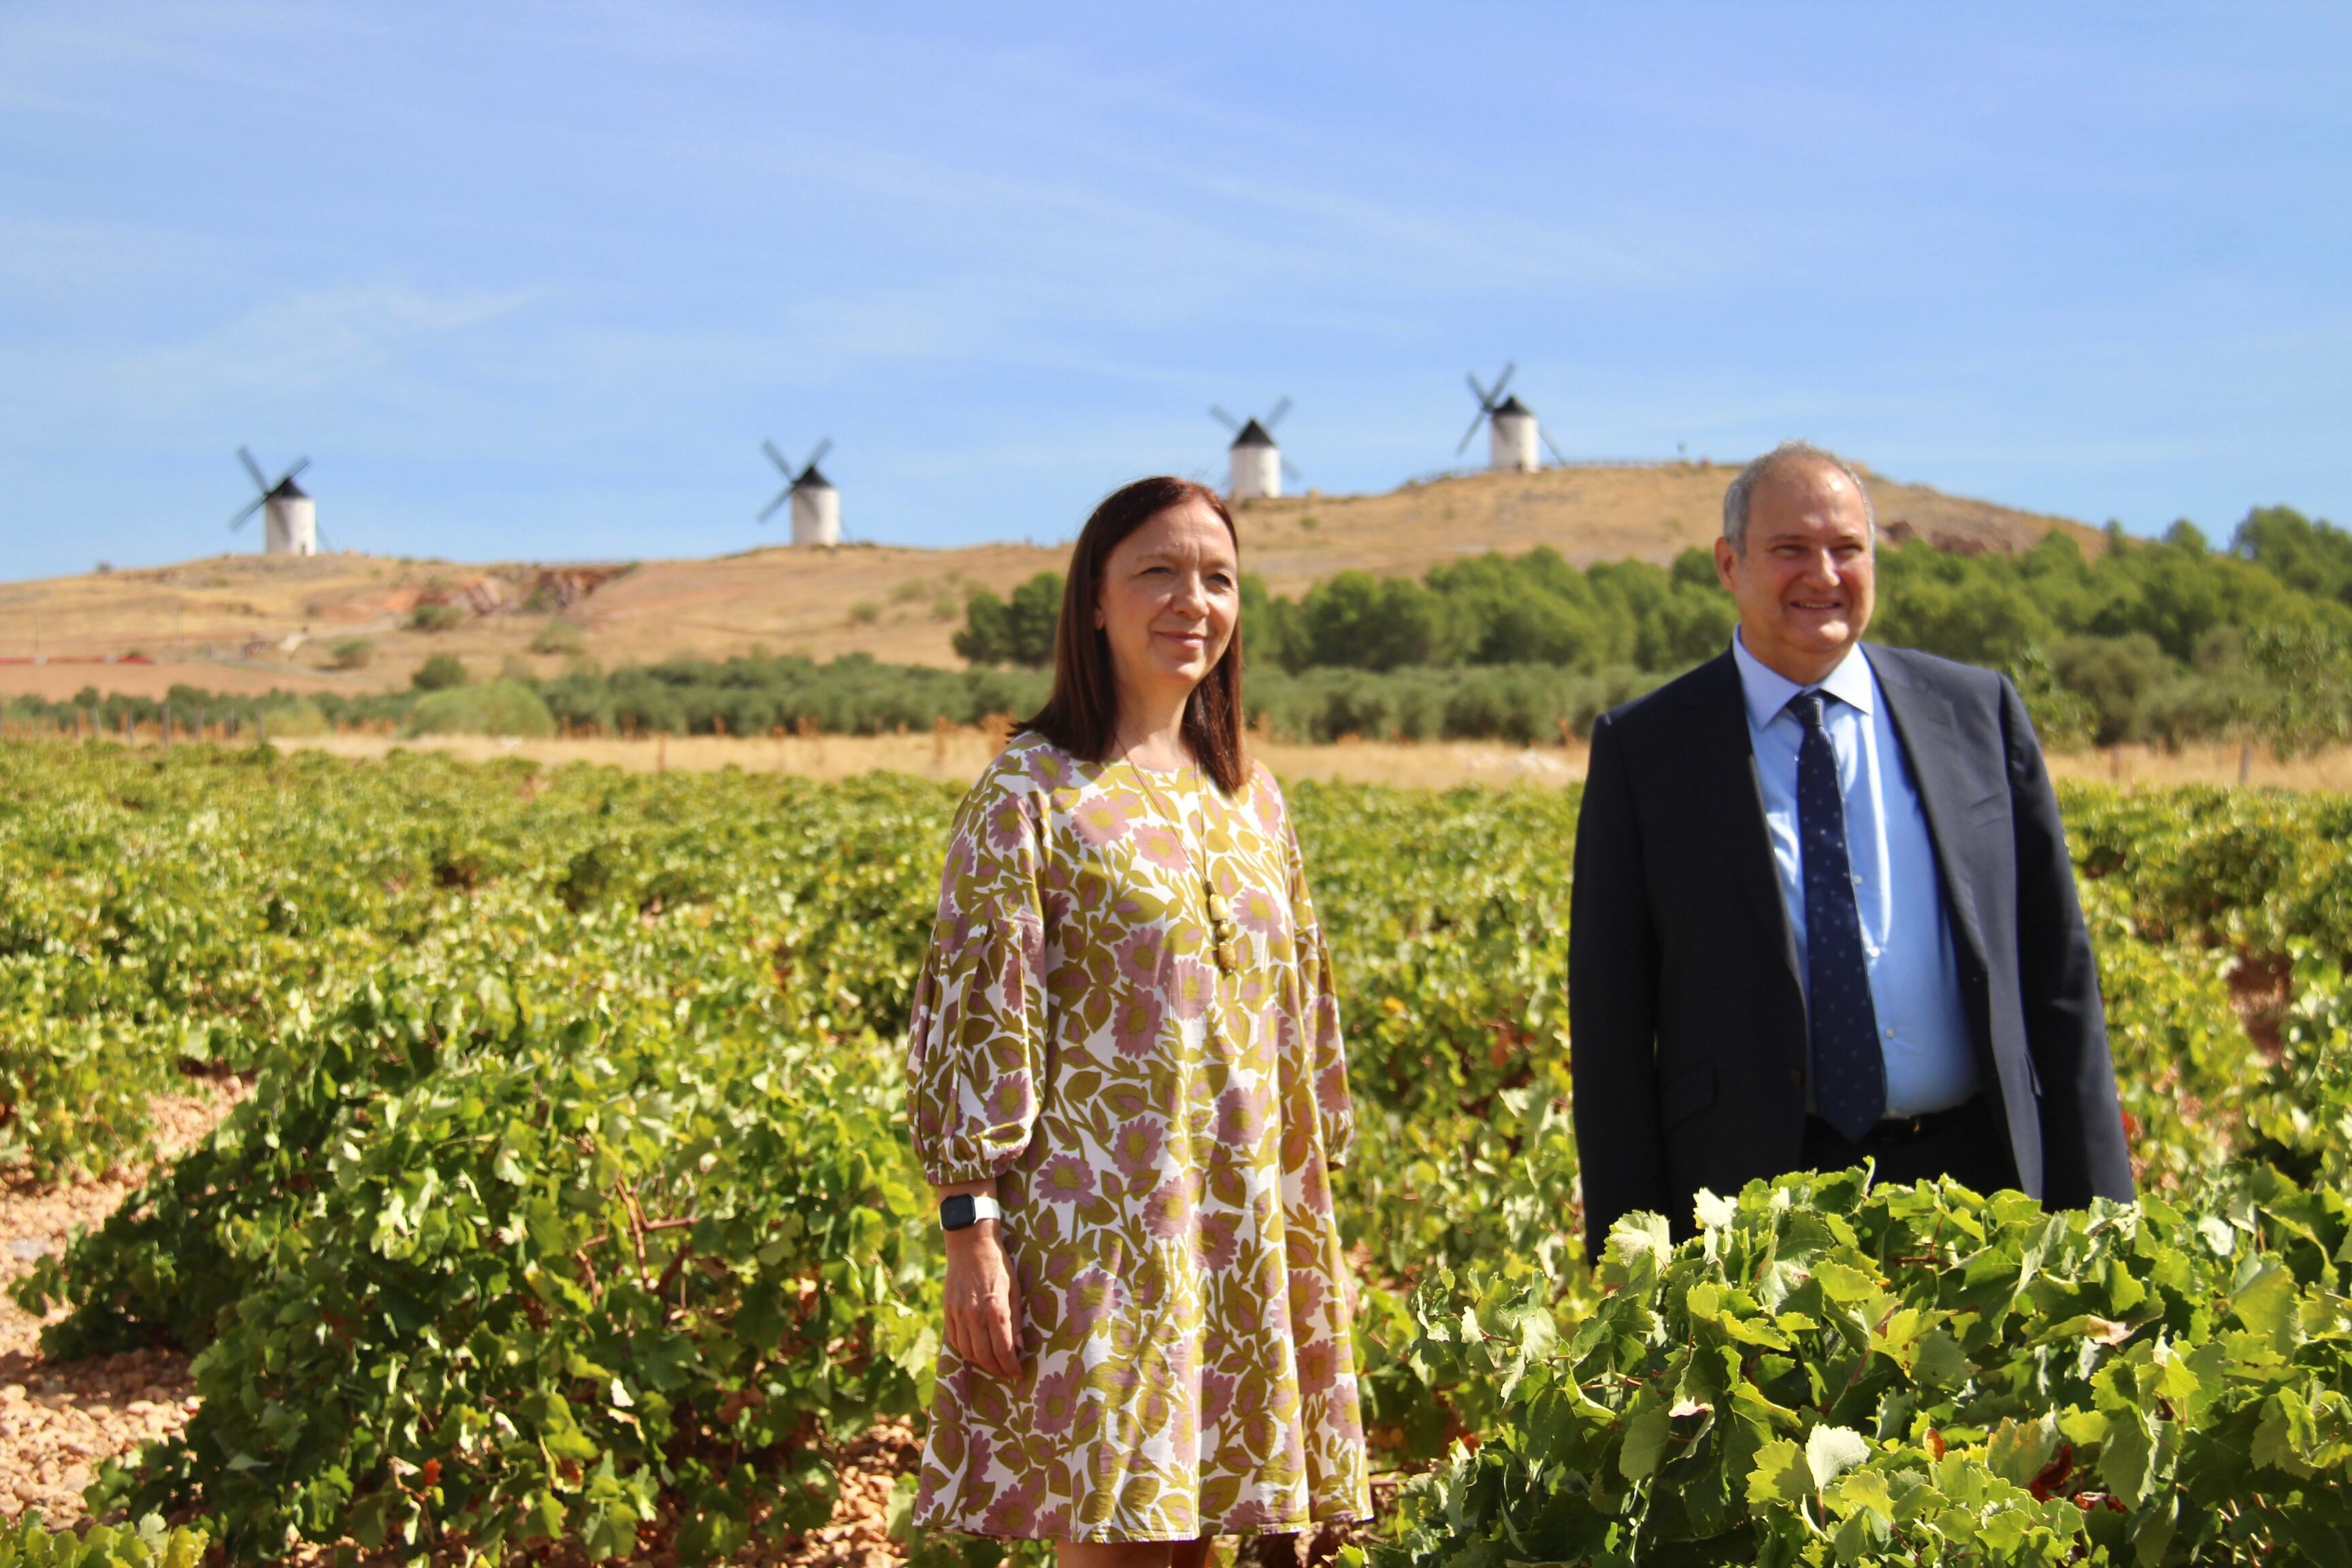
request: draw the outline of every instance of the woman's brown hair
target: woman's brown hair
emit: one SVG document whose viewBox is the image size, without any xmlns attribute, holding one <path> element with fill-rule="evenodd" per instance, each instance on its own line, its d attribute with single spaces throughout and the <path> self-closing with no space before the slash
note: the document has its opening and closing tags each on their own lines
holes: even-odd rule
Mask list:
<svg viewBox="0 0 2352 1568">
<path fill-rule="evenodd" d="M 1216 493 L 1192 481 L 1164 476 L 1135 480 L 1100 502 L 1081 531 L 1070 561 L 1055 636 L 1054 682 L 1046 704 L 1024 726 L 1084 761 L 1102 762 L 1117 741 L 1118 696 L 1107 632 L 1095 625 L 1101 581 L 1111 551 L 1150 520 L 1173 508 L 1196 500 L 1210 507 L 1239 545 L 1231 513 Z M 1249 768 L 1244 749 L 1241 631 L 1237 623 L 1223 654 L 1186 700 L 1181 733 L 1199 765 L 1228 795 L 1240 788 Z"/>
</svg>

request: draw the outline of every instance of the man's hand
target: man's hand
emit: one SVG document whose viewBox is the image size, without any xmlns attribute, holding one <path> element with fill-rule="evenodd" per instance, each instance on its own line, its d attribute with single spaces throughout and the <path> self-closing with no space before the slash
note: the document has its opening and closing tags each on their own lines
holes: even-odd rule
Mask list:
<svg viewBox="0 0 2352 1568">
<path fill-rule="evenodd" d="M 948 1343 L 969 1363 L 988 1373 L 1009 1381 L 1019 1378 L 1021 1368 L 1020 1344 L 1021 1300 L 998 1235 L 998 1220 L 982 1220 L 964 1229 L 946 1233 L 945 1329 Z"/>
</svg>

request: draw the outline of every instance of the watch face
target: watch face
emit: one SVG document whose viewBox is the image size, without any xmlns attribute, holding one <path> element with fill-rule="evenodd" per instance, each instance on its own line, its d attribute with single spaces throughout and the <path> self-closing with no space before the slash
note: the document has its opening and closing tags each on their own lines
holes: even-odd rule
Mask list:
<svg viewBox="0 0 2352 1568">
<path fill-rule="evenodd" d="M 968 1227 L 976 1223 L 975 1205 L 971 1194 L 955 1194 L 943 1200 L 940 1206 L 940 1225 L 943 1229 L 951 1231 Z"/>
</svg>

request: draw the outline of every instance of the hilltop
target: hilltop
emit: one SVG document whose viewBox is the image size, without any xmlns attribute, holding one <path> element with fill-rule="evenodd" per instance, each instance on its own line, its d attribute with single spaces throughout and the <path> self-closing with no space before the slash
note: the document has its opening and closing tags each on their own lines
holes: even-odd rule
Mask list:
<svg viewBox="0 0 2352 1568">
<path fill-rule="evenodd" d="M 288 688 L 362 691 L 404 684 L 427 656 L 446 651 L 485 673 L 515 658 L 551 676 L 570 658 L 552 622 L 576 628 L 580 650 L 609 666 L 686 655 L 721 657 L 759 647 L 825 658 L 858 651 L 889 661 L 954 667 L 950 638 L 971 590 L 1003 591 L 1040 571 L 1062 569 L 1067 549 L 996 543 L 949 550 L 859 545 L 822 552 L 772 547 L 714 558 L 585 563 L 478 565 L 350 553 L 311 557 L 216 556 L 174 565 L 13 584 L 0 589 L 0 692 L 64 697 L 85 687 L 158 696 L 175 681 L 227 692 Z M 1445 477 L 1378 495 L 1300 497 L 1244 504 L 1238 513 L 1246 568 L 1286 595 L 1348 569 L 1410 575 L 1467 554 L 1550 546 L 1576 564 L 1633 557 L 1662 563 L 1714 537 L 1728 465 L 1668 464 Z M 1954 551 L 2017 551 L 2062 528 L 2095 553 L 2101 536 L 2079 523 L 1872 477 L 1873 500 L 1890 540 L 1924 539 Z M 334 668 L 337 647 L 362 640 L 372 646 L 363 668 Z M 418 629 L 418 606 L 446 606 L 425 612 L 441 629 Z"/>
</svg>

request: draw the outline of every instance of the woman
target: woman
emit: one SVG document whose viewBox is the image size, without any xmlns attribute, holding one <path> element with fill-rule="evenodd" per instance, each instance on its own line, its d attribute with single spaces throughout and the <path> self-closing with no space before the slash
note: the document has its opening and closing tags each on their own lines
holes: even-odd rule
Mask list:
<svg viewBox="0 0 2352 1568">
<path fill-rule="evenodd" d="M 1353 1130 L 1328 961 L 1280 791 L 1243 752 L 1237 542 L 1229 512 L 1202 486 L 1162 477 L 1131 484 L 1102 502 L 1077 540 L 1060 615 L 1052 696 L 971 789 L 954 826 L 932 948 L 917 988 L 909 1040 L 910 1121 L 917 1155 L 941 1197 L 948 1258 L 945 1339 L 915 1512 L 921 1526 L 1058 1542 L 1061 1568 L 1197 1568 L 1216 1532 L 1298 1531 L 1370 1512 L 1347 1289 L 1328 1174 L 1347 1155 Z"/>
</svg>

